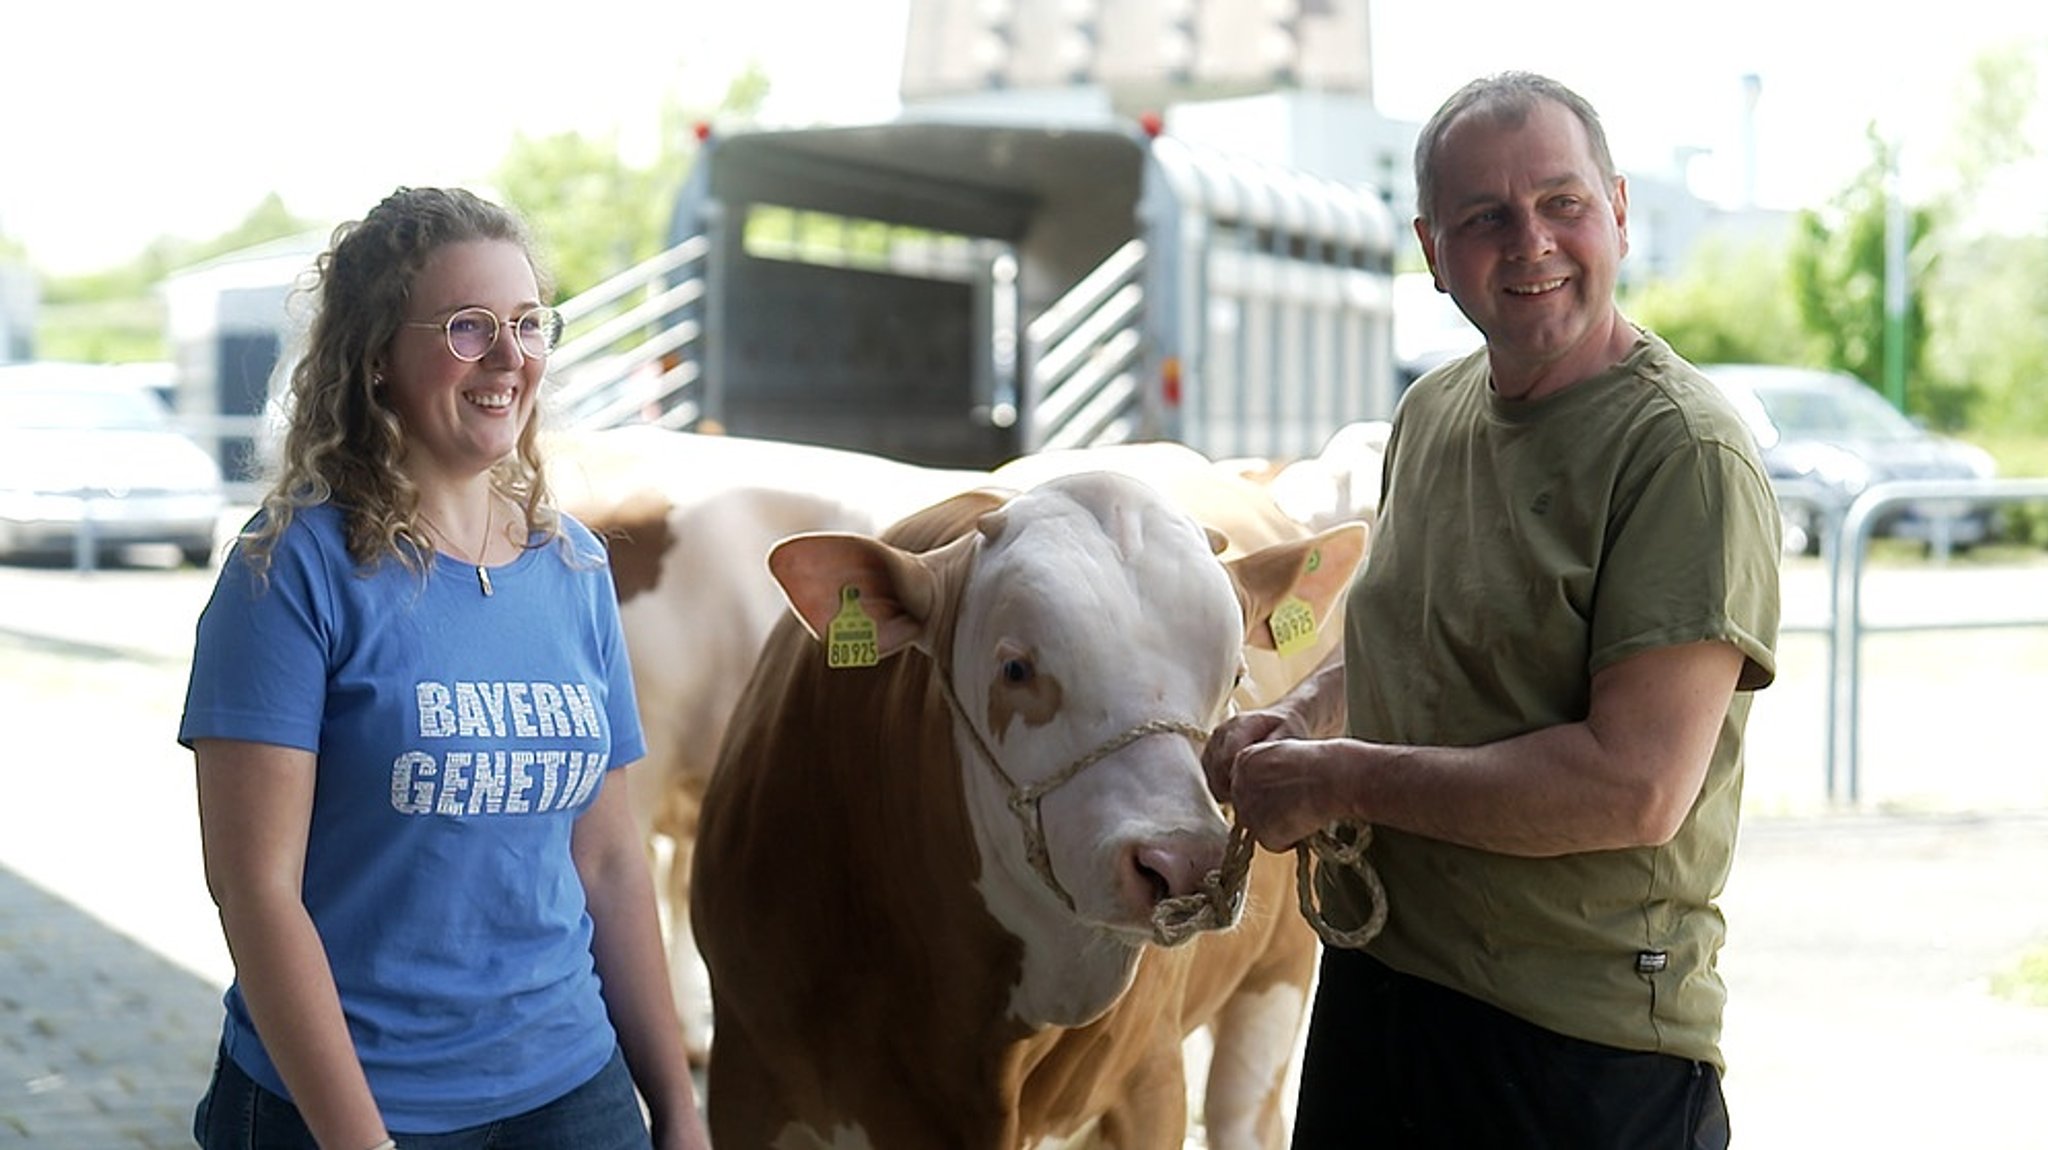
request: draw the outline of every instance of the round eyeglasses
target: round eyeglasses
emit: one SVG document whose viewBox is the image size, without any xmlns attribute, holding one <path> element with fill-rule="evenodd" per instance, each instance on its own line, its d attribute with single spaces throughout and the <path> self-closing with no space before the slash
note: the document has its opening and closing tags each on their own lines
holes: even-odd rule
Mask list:
<svg viewBox="0 0 2048 1150">
<path fill-rule="evenodd" d="M 531 358 L 544 358 L 554 349 L 562 334 L 564 322 L 559 312 L 552 307 L 538 306 L 502 322 L 490 309 L 471 306 L 454 312 L 444 322 L 405 321 L 404 326 L 443 331 L 449 351 L 460 361 L 477 362 L 484 358 L 496 344 L 503 327 L 510 326 L 522 353 Z"/>
</svg>

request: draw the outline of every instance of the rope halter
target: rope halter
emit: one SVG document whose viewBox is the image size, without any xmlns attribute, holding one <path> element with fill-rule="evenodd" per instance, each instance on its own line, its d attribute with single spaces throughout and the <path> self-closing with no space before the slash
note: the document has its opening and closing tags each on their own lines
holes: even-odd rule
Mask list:
<svg viewBox="0 0 2048 1150">
<path fill-rule="evenodd" d="M 1370 826 L 1359 825 L 1347 839 L 1337 836 L 1335 827 L 1312 835 L 1295 846 L 1298 901 L 1303 915 L 1326 945 L 1360 949 L 1382 930 L 1388 914 L 1385 893 L 1378 876 L 1364 856 L 1370 841 Z M 1090 767 L 1143 738 L 1168 733 L 1182 734 L 1199 746 L 1207 742 L 1209 730 L 1181 719 L 1162 718 L 1146 721 L 1116 735 L 1048 777 L 1022 786 L 1004 769 L 957 697 L 948 668 L 935 664 L 934 675 L 949 706 L 969 734 L 979 756 L 1006 792 L 1006 805 L 1019 824 L 1028 864 L 1070 913 L 1078 908 L 1052 868 L 1042 817 L 1042 800 Z M 1243 910 L 1255 844 L 1244 827 L 1234 822 L 1221 865 L 1205 875 L 1198 891 L 1159 900 L 1152 913 L 1153 940 L 1163 947 L 1176 947 L 1202 933 L 1234 926 Z M 1329 923 L 1314 899 L 1314 869 L 1332 865 L 1354 868 L 1366 882 L 1373 908 L 1364 924 L 1346 931 Z"/>
<path fill-rule="evenodd" d="M 1077 911 L 1075 901 L 1053 872 L 1043 824 L 1042 799 L 1091 767 L 1133 743 L 1156 734 L 1177 733 L 1200 745 L 1208 739 L 1208 730 L 1190 722 L 1169 718 L 1152 719 L 1119 733 L 1051 775 L 1027 785 L 1017 783 L 1002 766 L 954 692 L 948 667 L 935 666 L 934 675 L 948 704 L 972 738 L 976 751 L 1006 792 L 1006 805 L 1018 822 L 1024 841 L 1026 858 L 1036 874 L 1070 912 Z"/>
</svg>

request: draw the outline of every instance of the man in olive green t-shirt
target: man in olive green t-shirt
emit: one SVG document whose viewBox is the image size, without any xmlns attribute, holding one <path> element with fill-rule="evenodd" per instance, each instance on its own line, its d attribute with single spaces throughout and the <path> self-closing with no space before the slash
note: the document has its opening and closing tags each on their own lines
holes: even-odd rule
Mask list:
<svg viewBox="0 0 2048 1150">
<path fill-rule="evenodd" d="M 1368 861 L 1384 883 L 1390 917 L 1365 950 L 1325 953 L 1297 1110 L 1295 1146 L 1722 1147 L 1728 1139 L 1718 1040 L 1725 992 L 1714 965 L 1724 928 L 1717 906 L 1735 841 L 1748 693 L 1771 682 L 1778 617 L 1779 512 L 1747 431 L 1716 389 L 1660 339 L 1627 322 L 1612 298 L 1626 239 L 1626 195 L 1592 108 L 1545 77 L 1510 74 L 1474 82 L 1450 98 L 1417 144 L 1418 234 L 1436 280 L 1487 338 L 1484 349 L 1417 380 L 1395 415 L 1372 554 L 1348 596 L 1344 653 L 1282 701 L 1220 727 L 1204 756 L 1214 788 L 1265 847 L 1283 850 L 1333 822 L 1373 827 Z M 1325 914 L 1342 927 L 1370 912 L 1359 874 L 1326 868 L 1319 878 Z"/>
</svg>

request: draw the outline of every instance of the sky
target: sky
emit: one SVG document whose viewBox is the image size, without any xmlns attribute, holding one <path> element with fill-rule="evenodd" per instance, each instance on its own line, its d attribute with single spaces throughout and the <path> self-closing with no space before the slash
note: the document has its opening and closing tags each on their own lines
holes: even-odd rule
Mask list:
<svg viewBox="0 0 2048 1150">
<path fill-rule="evenodd" d="M 783 123 L 856 122 L 894 114 L 906 0 L 507 0 L 461 5 L 434 0 L 353 0 L 348 5 L 264 0 L 16 0 L 0 33 L 0 234 L 25 245 L 34 266 L 63 275 L 118 265 L 164 234 L 202 240 L 230 229 L 273 190 L 295 214 L 331 223 L 357 216 L 399 184 L 483 184 L 517 132 L 614 134 L 631 156 L 647 154 L 658 110 L 668 96 L 709 108 L 751 60 L 771 77 L 770 118 Z M 1915 9 L 1832 0 L 1724 0 L 1711 6 L 1643 0 L 1584 0 L 1562 7 L 1519 0 L 1380 0 L 1373 12 L 1375 102 L 1386 115 L 1420 122 L 1464 79 L 1511 67 L 1547 72 L 1583 93 L 1602 111 L 1619 164 L 1629 170 L 1684 171 L 1702 196 L 1729 205 L 1750 197 L 1768 207 L 1814 206 L 1853 177 L 1866 161 L 1865 127 L 1876 120 L 1902 143 L 1908 182 L 1938 183 L 1959 83 L 1974 56 L 2001 42 L 2027 45 L 2048 83 L 2048 5 L 1960 0 Z M 1745 76 L 1757 76 L 1753 132 L 1745 132 Z"/>
</svg>

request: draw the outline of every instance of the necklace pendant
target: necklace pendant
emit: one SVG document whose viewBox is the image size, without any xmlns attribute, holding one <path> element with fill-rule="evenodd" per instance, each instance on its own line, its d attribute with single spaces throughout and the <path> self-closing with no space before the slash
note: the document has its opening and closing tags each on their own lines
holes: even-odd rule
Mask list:
<svg viewBox="0 0 2048 1150">
<path fill-rule="evenodd" d="M 494 590 L 487 567 L 479 563 L 475 568 L 478 585 L 483 596 L 488 597 L 494 595 Z"/>
</svg>

